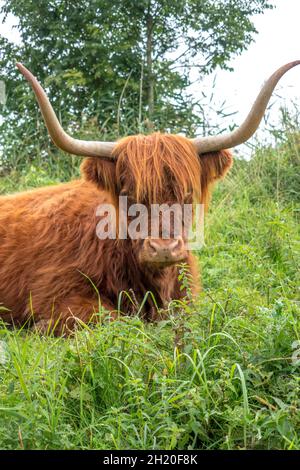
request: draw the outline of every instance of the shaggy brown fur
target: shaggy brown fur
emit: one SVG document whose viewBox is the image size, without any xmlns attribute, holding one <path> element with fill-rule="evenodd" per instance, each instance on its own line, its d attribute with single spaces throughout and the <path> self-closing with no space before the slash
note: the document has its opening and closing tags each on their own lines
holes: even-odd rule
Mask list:
<svg viewBox="0 0 300 470">
<path fill-rule="evenodd" d="M 120 291 L 134 292 L 134 297 L 138 303 L 149 290 L 153 293 L 159 307 L 163 307 L 171 299 L 179 299 L 185 294 L 180 291 L 178 280 L 178 266 L 172 266 L 160 268 L 147 267 L 139 263 L 138 256 L 141 241 L 100 239 L 96 235 L 97 217 L 95 211 L 100 204 L 111 202 L 116 205 L 118 195 L 125 190 L 131 200 L 143 202 L 148 205 L 153 202 L 184 203 L 187 194 L 192 193 L 193 200 L 208 203 L 210 185 L 225 174 L 231 165 L 232 159 L 229 151 L 224 151 L 198 156 L 189 141 L 183 137 L 156 133 L 149 136 L 127 137 L 119 142 L 115 150 L 116 163 L 94 158 L 86 158 L 81 165 L 82 178 L 77 181 L 0 198 L 0 303 L 9 310 L 0 309 L 0 317 L 9 322 L 21 325 L 33 316 L 37 325 L 48 325 L 50 319 L 57 324 L 56 332 L 61 333 L 68 319 L 68 327 L 72 329 L 76 317 L 87 323 L 99 309 L 99 303 L 112 312 L 116 309 Z M 157 319 L 157 312 L 150 297 L 143 310 L 143 317 L 148 320 Z M 187 261 L 195 281 L 195 291 L 198 284 L 195 258 L 190 253 Z M 127 296 L 123 295 L 122 311 L 129 315 L 134 309 Z"/>
</svg>

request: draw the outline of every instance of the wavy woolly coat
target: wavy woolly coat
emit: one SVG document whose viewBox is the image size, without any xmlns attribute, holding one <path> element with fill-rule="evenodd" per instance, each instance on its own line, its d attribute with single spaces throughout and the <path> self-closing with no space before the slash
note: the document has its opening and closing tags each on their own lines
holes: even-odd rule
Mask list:
<svg viewBox="0 0 300 470">
<path fill-rule="evenodd" d="M 100 204 L 107 203 L 117 204 L 117 197 L 124 188 L 131 198 L 144 203 L 183 202 L 187 192 L 192 192 L 194 200 L 208 204 L 211 184 L 225 174 L 232 164 L 231 154 L 226 150 L 198 156 L 189 141 L 182 137 L 156 133 L 149 136 L 138 136 L 128 137 L 120 141 L 115 150 L 115 162 L 86 157 L 81 166 L 81 179 L 68 183 L 0 197 L 0 318 L 20 326 L 34 317 L 35 324 L 43 327 L 56 324 L 56 333 L 62 333 L 66 324 L 72 330 L 77 317 L 85 323 L 98 316 L 99 304 L 113 313 L 117 309 L 119 295 L 123 291 L 131 293 L 131 297 L 138 303 L 143 299 L 146 292 L 152 292 L 159 307 L 164 307 L 169 300 L 181 298 L 184 294 L 180 289 L 178 281 L 178 266 L 171 266 L 154 270 L 141 265 L 137 258 L 138 244 L 130 240 L 100 240 L 96 235 L 97 218 L 96 209 Z M 142 314 L 146 320 L 158 319 L 158 313 L 149 295 Z M 194 257 L 190 253 L 187 262 L 194 280 L 194 292 L 199 285 L 198 274 Z M 120 309 L 126 314 L 131 314 L 136 308 L 124 294 Z"/>
</svg>

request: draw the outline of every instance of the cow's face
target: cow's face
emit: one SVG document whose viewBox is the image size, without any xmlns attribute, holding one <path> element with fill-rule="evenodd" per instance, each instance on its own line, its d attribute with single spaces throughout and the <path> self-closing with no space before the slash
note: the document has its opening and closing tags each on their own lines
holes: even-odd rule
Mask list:
<svg viewBox="0 0 300 470">
<path fill-rule="evenodd" d="M 133 196 L 122 188 L 119 199 L 119 205 L 120 223 L 126 225 L 128 237 L 131 241 L 138 260 L 141 265 L 145 265 L 154 269 L 159 269 L 177 263 L 183 262 L 187 259 L 188 253 L 187 239 L 189 230 L 192 220 L 191 213 L 193 206 L 193 201 L 192 192 L 188 193 L 183 200 L 168 197 L 160 199 L 155 203 L 151 203 L 146 200 L 141 203 L 137 202 Z M 185 215 L 188 207 L 191 214 Z"/>
<path fill-rule="evenodd" d="M 227 152 L 218 152 L 199 157 L 191 143 L 183 137 L 157 133 L 147 136 L 139 135 L 125 138 L 119 142 L 114 152 L 115 162 L 107 162 L 91 158 L 85 160 L 82 167 L 83 174 L 86 178 L 95 182 L 103 189 L 107 190 L 113 195 L 118 212 L 118 220 L 122 224 L 117 228 L 118 234 L 121 230 L 124 238 L 124 224 L 126 228 L 127 236 L 131 241 L 139 263 L 153 269 L 160 269 L 186 260 L 188 255 L 187 238 L 189 229 L 192 222 L 193 203 L 207 203 L 209 193 L 208 189 L 211 183 L 222 176 L 231 165 L 231 155 Z"/>
<path fill-rule="evenodd" d="M 148 136 L 137 136 L 124 139 L 119 144 L 116 150 L 117 159 L 116 172 L 119 194 L 126 197 L 132 214 L 128 213 L 129 231 L 131 227 L 135 227 L 135 222 L 132 215 L 139 206 L 144 215 L 141 219 L 143 227 L 138 238 L 132 240 L 138 260 L 141 264 L 154 269 L 158 269 L 185 261 L 188 255 L 187 238 L 189 226 L 192 221 L 184 216 L 184 210 L 189 204 L 192 208 L 193 200 L 199 200 L 200 194 L 200 166 L 199 159 L 192 145 L 182 137 L 156 133 Z"/>
</svg>

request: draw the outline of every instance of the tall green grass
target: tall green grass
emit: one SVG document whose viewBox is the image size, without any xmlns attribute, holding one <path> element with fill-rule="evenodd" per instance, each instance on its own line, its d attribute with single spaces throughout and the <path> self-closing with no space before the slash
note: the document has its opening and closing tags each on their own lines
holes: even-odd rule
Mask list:
<svg viewBox="0 0 300 470">
<path fill-rule="evenodd" d="M 123 318 L 111 323 L 104 320 L 96 327 L 81 326 L 72 339 L 42 337 L 29 330 L 11 331 L 2 323 L 0 332 L 0 448 L 5 449 L 294 449 L 300 449 L 300 356 L 297 352 L 300 334 L 299 259 L 299 164 L 300 160 L 299 137 L 295 134 L 276 149 L 259 149 L 251 162 L 237 161 L 231 174 L 216 189 L 210 211 L 206 218 L 205 246 L 197 255 L 202 269 L 203 291 L 193 303 L 170 303 L 168 319 L 157 324 L 145 324 L 138 318 Z M 77 174 L 77 165 L 47 166 L 32 164 L 20 172 L 13 173 L 1 179 L 1 191 L 4 192 L 53 183 Z M 182 283 L 190 282 L 182 271 Z"/>
</svg>

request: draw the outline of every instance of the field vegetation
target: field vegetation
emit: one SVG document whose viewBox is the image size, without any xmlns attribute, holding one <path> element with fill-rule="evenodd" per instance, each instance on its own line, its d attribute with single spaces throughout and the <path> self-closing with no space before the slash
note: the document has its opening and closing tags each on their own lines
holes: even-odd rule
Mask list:
<svg viewBox="0 0 300 470">
<path fill-rule="evenodd" d="M 276 147 L 257 148 L 251 161 L 237 159 L 231 173 L 216 189 L 205 223 L 205 246 L 197 255 L 201 266 L 203 288 L 199 298 L 169 305 L 167 319 L 156 324 L 146 324 L 140 320 L 138 309 L 135 317 L 123 317 L 111 323 L 104 319 L 103 312 L 99 310 L 99 324 L 94 327 L 79 324 L 75 336 L 67 339 L 40 335 L 28 329 L 13 330 L 1 323 L 0 330 L 0 449 L 300 449 L 300 341 L 299 248 L 300 157 L 299 134 L 286 132 Z M 21 168 L 1 177 L 1 194 L 55 183 L 78 175 L 78 160 L 63 155 L 53 158 L 34 160 Z M 189 285 L 189 279 L 183 266 L 181 273 L 181 285 Z"/>
</svg>

